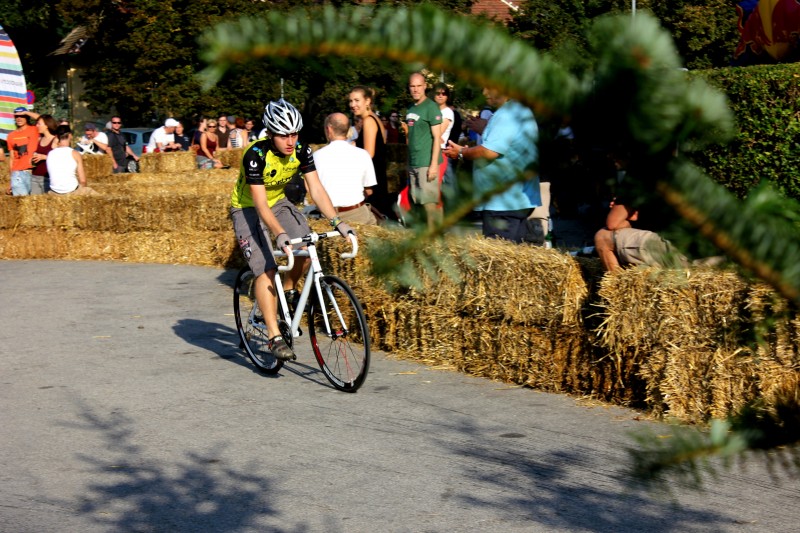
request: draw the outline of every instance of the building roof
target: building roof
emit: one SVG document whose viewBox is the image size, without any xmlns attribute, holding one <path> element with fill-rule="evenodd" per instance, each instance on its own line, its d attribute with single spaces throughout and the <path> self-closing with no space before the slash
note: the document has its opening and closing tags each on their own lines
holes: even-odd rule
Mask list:
<svg viewBox="0 0 800 533">
<path fill-rule="evenodd" d="M 472 7 L 472 14 L 482 14 L 490 18 L 506 23 L 511 19 L 511 13 L 519 10 L 519 1 L 515 2 L 510 0 L 476 0 Z"/>
<path fill-rule="evenodd" d="M 82 26 L 77 26 L 63 39 L 61 40 L 59 48 L 49 54 L 50 55 L 59 55 L 74 54 L 78 53 L 88 37 L 88 32 L 86 27 Z"/>
</svg>

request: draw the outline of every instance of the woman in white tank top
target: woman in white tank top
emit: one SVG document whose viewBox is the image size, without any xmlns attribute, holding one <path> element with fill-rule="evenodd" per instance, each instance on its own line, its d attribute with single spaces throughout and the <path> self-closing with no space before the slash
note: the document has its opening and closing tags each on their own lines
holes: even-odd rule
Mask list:
<svg viewBox="0 0 800 533">
<path fill-rule="evenodd" d="M 58 146 L 49 153 L 47 159 L 47 168 L 50 179 L 50 191 L 59 194 L 66 194 L 74 192 L 80 188 L 86 186 L 86 179 L 81 155 L 71 147 L 72 137 L 71 129 L 67 126 L 59 126 L 55 132 L 58 139 Z"/>
</svg>

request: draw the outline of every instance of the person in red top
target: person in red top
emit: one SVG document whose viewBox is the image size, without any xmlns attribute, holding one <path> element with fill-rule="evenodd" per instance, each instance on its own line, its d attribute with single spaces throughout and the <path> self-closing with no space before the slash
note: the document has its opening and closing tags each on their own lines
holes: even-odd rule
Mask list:
<svg viewBox="0 0 800 533">
<path fill-rule="evenodd" d="M 15 121 L 17 129 L 9 134 L 6 139 L 11 159 L 10 167 L 11 173 L 10 186 L 7 192 L 17 196 L 29 195 L 31 191 L 33 161 L 32 157 L 39 143 L 39 133 L 36 127 L 29 125 L 29 118 L 38 119 L 40 114 L 29 111 L 24 107 L 19 107 L 14 110 Z"/>
</svg>

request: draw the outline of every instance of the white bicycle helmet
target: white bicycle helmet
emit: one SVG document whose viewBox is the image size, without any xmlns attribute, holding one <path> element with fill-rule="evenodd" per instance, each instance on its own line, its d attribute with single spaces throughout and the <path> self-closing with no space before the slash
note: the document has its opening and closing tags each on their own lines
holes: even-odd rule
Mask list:
<svg viewBox="0 0 800 533">
<path fill-rule="evenodd" d="M 302 129 L 303 125 L 302 117 L 295 107 L 282 98 L 276 102 L 270 102 L 265 108 L 263 119 L 264 124 L 269 132 L 282 135 L 287 135 L 298 132 Z"/>
</svg>

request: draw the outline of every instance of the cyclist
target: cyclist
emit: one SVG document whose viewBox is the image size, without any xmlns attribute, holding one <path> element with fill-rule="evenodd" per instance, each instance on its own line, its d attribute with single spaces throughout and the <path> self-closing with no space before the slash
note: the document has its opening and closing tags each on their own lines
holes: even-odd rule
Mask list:
<svg viewBox="0 0 800 533">
<path fill-rule="evenodd" d="M 269 102 L 262 117 L 269 137 L 253 141 L 244 150 L 238 179 L 231 195 L 231 216 L 238 243 L 251 269 L 256 277 L 255 294 L 258 305 L 262 311 L 270 340 L 269 347 L 277 359 L 286 360 L 295 358 L 292 350 L 281 336 L 277 321 L 277 295 L 274 283 L 276 266 L 267 229 L 275 235 L 278 248 L 290 252 L 290 239 L 306 236 L 311 231 L 304 216 L 285 196 L 284 187 L 298 171 L 303 175 L 307 189 L 320 211 L 343 236 L 356 232 L 338 218 L 336 211 L 318 177 L 310 147 L 298 141 L 298 134 L 303 126 L 302 117 L 296 108 L 282 98 L 276 102 Z M 284 290 L 292 291 L 310 262 L 307 257 L 305 261 L 296 261 L 293 269 L 284 279 Z"/>
</svg>

